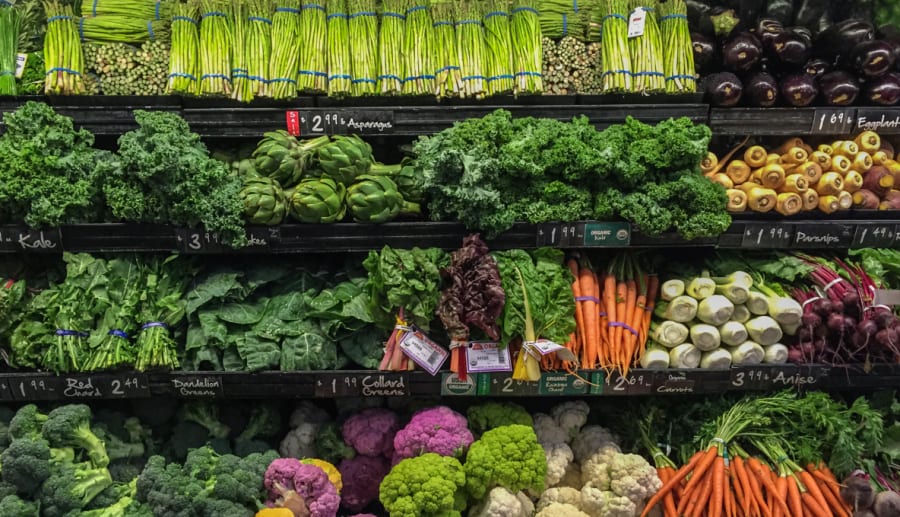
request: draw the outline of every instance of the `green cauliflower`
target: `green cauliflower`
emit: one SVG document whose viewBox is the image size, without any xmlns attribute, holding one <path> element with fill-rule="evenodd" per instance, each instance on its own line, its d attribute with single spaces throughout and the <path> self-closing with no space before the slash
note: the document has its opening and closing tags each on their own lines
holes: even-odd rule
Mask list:
<svg viewBox="0 0 900 517">
<path fill-rule="evenodd" d="M 470 406 L 467 411 L 467 416 L 469 428 L 476 434 L 481 434 L 488 430 L 505 425 L 517 424 L 529 426 L 533 426 L 533 420 L 531 415 L 521 406 L 517 404 L 509 402 L 488 402 L 482 404 Z"/>
<path fill-rule="evenodd" d="M 466 482 L 467 489 L 472 499 L 481 500 L 490 489 L 500 486 L 514 492 L 530 489 L 537 491 L 543 491 L 547 467 L 546 457 L 543 449 L 538 442 L 536 434 L 531 426 L 516 424 L 499 427 L 485 432 L 482 437 L 471 445 L 465 462 Z"/>
<path fill-rule="evenodd" d="M 458 460 L 433 453 L 428 453 L 417 457 L 405 459 L 392 468 L 380 485 L 380 501 L 392 517 L 460 517 L 466 506 L 465 488 L 466 484 L 466 475 L 462 466 Z"/>
</svg>

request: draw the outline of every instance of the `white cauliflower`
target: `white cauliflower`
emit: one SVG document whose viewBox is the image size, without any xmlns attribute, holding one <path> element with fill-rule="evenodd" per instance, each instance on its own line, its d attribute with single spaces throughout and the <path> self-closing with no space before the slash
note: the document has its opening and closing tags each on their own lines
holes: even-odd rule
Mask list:
<svg viewBox="0 0 900 517">
<path fill-rule="evenodd" d="M 564 476 L 557 485 L 559 487 L 570 487 L 579 490 L 583 485 L 581 478 L 581 468 L 578 463 L 572 462 L 567 468 Z"/>
<path fill-rule="evenodd" d="M 582 463 L 607 444 L 611 444 L 618 447 L 616 437 L 607 429 L 597 425 L 591 425 L 582 428 L 571 444 L 576 461 Z"/>
<path fill-rule="evenodd" d="M 557 485 L 564 478 L 567 469 L 574 457 L 572 450 L 567 444 L 542 444 L 544 449 L 547 462 L 547 471 L 545 479 L 545 487 L 552 487 Z"/>
<path fill-rule="evenodd" d="M 551 415 L 554 419 L 559 427 L 565 431 L 568 437 L 566 441 L 569 442 L 576 437 L 581 429 L 587 422 L 590 409 L 586 402 L 582 400 L 564 402 L 553 407 L 551 411 Z"/>
<path fill-rule="evenodd" d="M 579 489 L 568 487 L 555 487 L 547 489 L 542 493 L 537 505 L 536 510 L 539 512 L 551 505 L 558 504 L 570 505 L 577 508 L 581 507 L 581 493 Z"/>
<path fill-rule="evenodd" d="M 533 428 L 540 444 L 560 444 L 569 442 L 569 437 L 567 432 L 561 427 L 560 427 L 555 419 L 549 415 L 542 413 L 538 413 L 533 416 Z"/>
<path fill-rule="evenodd" d="M 637 517 L 636 508 L 635 504 L 625 497 L 618 496 L 612 492 L 602 490 L 589 483 L 583 487 L 581 492 L 582 498 L 582 510 L 593 517 Z"/>
<path fill-rule="evenodd" d="M 289 419 L 289 425 L 291 429 L 282 440 L 279 447 L 279 451 L 282 457 L 295 458 L 316 457 L 316 450 L 314 444 L 317 435 L 322 424 L 330 420 L 329 414 L 309 401 L 302 401 L 296 406 Z"/>
<path fill-rule="evenodd" d="M 536 517 L 591 517 L 591 516 L 583 512 L 576 507 L 571 505 L 560 503 L 553 503 L 541 510 L 536 515 Z"/>
<path fill-rule="evenodd" d="M 304 423 L 308 423 L 321 424 L 327 422 L 331 419 L 330 415 L 324 410 L 309 401 L 300 401 L 291 414 L 288 423 L 290 428 L 295 428 Z"/>
<path fill-rule="evenodd" d="M 617 446 L 607 443 L 588 458 L 581 463 L 581 474 L 582 486 L 589 484 L 589 483 L 601 490 L 609 490 L 612 480 L 610 472 L 610 465 L 616 457 L 621 454 Z"/>
<path fill-rule="evenodd" d="M 526 495 L 521 492 L 515 494 L 503 487 L 496 487 L 489 492 L 487 498 L 479 504 L 469 510 L 468 517 L 531 517 L 534 512 L 534 506 L 532 502 Z"/>
<path fill-rule="evenodd" d="M 609 464 L 609 475 L 611 479 L 610 488 L 615 494 L 627 497 L 638 506 L 643 506 L 644 502 L 654 494 L 662 487 L 662 483 L 658 476 L 656 469 L 652 466 L 641 456 L 634 454 L 618 454 Z"/>
</svg>

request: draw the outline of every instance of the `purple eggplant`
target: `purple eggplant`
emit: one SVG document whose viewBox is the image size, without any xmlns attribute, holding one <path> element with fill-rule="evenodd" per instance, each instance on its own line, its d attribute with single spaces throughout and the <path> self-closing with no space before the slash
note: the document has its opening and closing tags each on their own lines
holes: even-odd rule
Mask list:
<svg viewBox="0 0 900 517">
<path fill-rule="evenodd" d="M 866 21 L 850 19 L 832 25 L 818 35 L 814 49 L 823 57 L 833 60 L 841 59 L 846 60 L 855 46 L 860 43 L 874 39 L 874 27 Z"/>
<path fill-rule="evenodd" d="M 780 22 L 785 24 L 790 22 L 794 16 L 794 0 L 768 0 L 765 15 L 768 18 L 777 20 Z"/>
<path fill-rule="evenodd" d="M 733 37 L 724 44 L 723 49 L 723 61 L 726 68 L 736 71 L 749 71 L 757 65 L 762 55 L 762 45 L 759 39 L 749 32 L 742 32 Z"/>
<path fill-rule="evenodd" d="M 837 70 L 824 74 L 818 78 L 818 85 L 826 104 L 833 106 L 845 106 L 852 105 L 855 101 L 860 91 L 860 86 L 856 77 L 852 74 L 842 70 Z"/>
<path fill-rule="evenodd" d="M 892 47 L 892 52 L 894 56 L 895 69 L 900 71 L 900 30 L 897 26 L 888 24 L 879 27 L 876 33 L 878 39 L 884 41 Z"/>
<path fill-rule="evenodd" d="M 831 65 L 826 61 L 820 58 L 812 58 L 803 66 L 806 74 L 816 78 L 832 70 Z"/>
<path fill-rule="evenodd" d="M 783 64 L 798 66 L 803 65 L 809 59 L 811 51 L 811 44 L 804 36 L 790 31 L 786 31 L 772 39 L 767 48 L 769 55 L 773 57 Z"/>
<path fill-rule="evenodd" d="M 793 74 L 781 79 L 780 92 L 781 96 L 790 106 L 799 107 L 804 107 L 808 106 L 814 102 L 818 94 L 818 89 L 815 79 L 805 74 Z"/>
<path fill-rule="evenodd" d="M 874 104 L 888 106 L 896 105 L 900 99 L 900 73 L 894 72 L 889 72 L 866 82 L 864 95 L 865 99 Z"/>
<path fill-rule="evenodd" d="M 745 94 L 748 98 L 751 105 L 757 107 L 770 107 L 775 105 L 778 100 L 778 84 L 774 76 L 765 71 L 761 71 L 754 74 L 745 80 Z"/>
<path fill-rule="evenodd" d="M 881 75 L 892 69 L 894 65 L 894 55 L 892 46 L 885 42 L 880 40 L 863 41 L 856 45 L 852 51 L 850 56 L 850 64 L 858 73 L 867 77 L 876 77 Z"/>
<path fill-rule="evenodd" d="M 717 107 L 729 107 L 737 105 L 740 101 L 743 90 L 743 86 L 740 80 L 735 74 L 728 72 L 722 72 L 707 76 L 705 80 L 705 88 L 710 104 Z"/>
<path fill-rule="evenodd" d="M 712 38 L 699 33 L 693 32 L 691 35 L 695 67 L 698 72 L 703 73 L 709 70 L 711 66 L 717 64 L 716 55 L 717 46 Z"/>
<path fill-rule="evenodd" d="M 754 31 L 755 35 L 766 45 L 770 43 L 772 39 L 786 31 L 782 23 L 776 20 L 768 18 L 764 18 L 759 20 Z"/>
</svg>

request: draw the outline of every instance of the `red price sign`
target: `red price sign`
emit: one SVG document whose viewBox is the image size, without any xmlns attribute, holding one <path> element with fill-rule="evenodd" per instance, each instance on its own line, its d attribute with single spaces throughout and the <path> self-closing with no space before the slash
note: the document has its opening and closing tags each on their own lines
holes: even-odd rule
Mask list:
<svg viewBox="0 0 900 517">
<path fill-rule="evenodd" d="M 287 111 L 286 116 L 287 130 L 289 134 L 296 137 L 301 135 L 301 120 L 300 116 L 299 111 Z"/>
</svg>

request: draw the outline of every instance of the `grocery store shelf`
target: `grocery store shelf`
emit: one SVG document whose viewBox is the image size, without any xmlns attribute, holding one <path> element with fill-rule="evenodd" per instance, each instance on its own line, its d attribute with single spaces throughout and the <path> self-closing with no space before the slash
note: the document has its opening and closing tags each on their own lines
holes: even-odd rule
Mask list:
<svg viewBox="0 0 900 517">
<path fill-rule="evenodd" d="M 581 371 L 577 376 L 562 372 L 544 372 L 539 382 L 513 381 L 509 373 L 471 374 L 463 381 L 450 372 L 440 372 L 434 377 L 423 371 L 406 372 L 350 371 L 237 373 L 231 372 L 115 373 L 60 375 L 36 373 L 0 373 L 0 401 L 115 399 L 152 397 L 249 399 L 260 398 L 310 398 L 443 396 L 508 397 L 687 395 L 780 390 L 784 389 L 849 390 L 900 387 L 900 365 L 879 365 L 866 372 L 859 368 L 816 365 L 759 365 L 721 370 L 634 370 L 626 377 L 601 371 Z"/>
<path fill-rule="evenodd" d="M 851 135 L 864 130 L 873 130 L 882 135 L 900 134 L 900 107 L 819 107 L 817 108 L 730 108 L 726 109 L 712 108 L 709 115 L 709 123 L 714 135 L 723 136 L 733 135 L 778 136 L 828 135 L 833 136 Z"/>
</svg>

